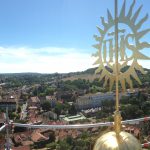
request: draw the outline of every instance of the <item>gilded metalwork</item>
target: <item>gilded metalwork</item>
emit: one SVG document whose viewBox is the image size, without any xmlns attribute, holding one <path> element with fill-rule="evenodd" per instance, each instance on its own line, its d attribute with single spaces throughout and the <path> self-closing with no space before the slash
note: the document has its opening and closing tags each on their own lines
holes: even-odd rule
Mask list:
<svg viewBox="0 0 150 150">
<path fill-rule="evenodd" d="M 115 111 L 114 116 L 114 126 L 116 134 L 117 138 L 118 137 L 121 131 L 121 121 L 122 119 L 121 115 L 119 111 Z"/>
<path fill-rule="evenodd" d="M 96 142 L 93 150 L 142 150 L 141 144 L 139 142 L 134 136 L 126 132 L 121 131 L 119 135 L 119 139 L 117 138 L 116 133 L 117 132 L 109 132 L 101 136 Z"/>
<path fill-rule="evenodd" d="M 121 115 L 119 109 L 119 81 L 121 85 L 124 92 L 126 89 L 126 82 L 129 84 L 130 88 L 133 88 L 131 77 L 132 76 L 135 80 L 141 84 L 141 82 L 137 75 L 136 70 L 138 70 L 144 74 L 146 73 L 142 67 L 138 63 L 137 59 L 150 59 L 139 51 L 145 48 L 149 48 L 150 46 L 147 42 L 140 42 L 141 38 L 148 33 L 150 29 L 139 31 L 139 30 L 148 17 L 148 14 L 138 22 L 137 21 L 138 16 L 142 7 L 140 7 L 133 15 L 133 9 L 135 4 L 135 0 L 133 2 L 129 9 L 127 15 L 125 12 L 126 1 L 125 0 L 120 13 L 118 17 L 118 4 L 117 0 L 115 0 L 115 15 L 114 19 L 108 9 L 107 13 L 108 17 L 108 22 L 107 24 L 102 16 L 101 21 L 104 29 L 97 27 L 99 32 L 101 36 L 99 38 L 96 34 L 94 37 L 99 43 L 93 46 L 98 50 L 94 56 L 99 57 L 94 64 L 99 64 L 99 66 L 95 73 L 100 73 L 100 80 L 104 79 L 104 85 L 105 87 L 109 81 L 110 89 L 111 90 L 115 82 L 116 84 L 116 110 L 114 114 L 114 126 L 115 132 L 109 132 L 100 137 L 96 142 L 95 147 L 94 145 L 94 150 L 142 150 L 141 146 L 139 142 L 135 137 L 128 133 L 121 131 Z M 111 31 L 113 26 L 115 27 L 115 31 Z M 126 29 L 122 24 L 127 25 Z M 133 45 L 129 42 L 133 41 Z M 131 33 L 128 33 L 130 29 Z M 129 56 L 129 50 L 131 54 Z M 128 68 L 127 65 L 131 65 Z"/>
<path fill-rule="evenodd" d="M 126 1 L 125 0 L 117 20 L 119 24 L 118 35 L 119 40 L 118 47 L 118 79 L 124 92 L 126 89 L 126 82 L 130 87 L 132 90 L 133 86 L 131 79 L 131 75 L 140 85 L 142 83 L 141 82 L 135 70 L 139 70 L 142 74 L 146 73 L 142 67 L 138 62 L 137 60 L 141 59 L 146 60 L 150 59 L 150 58 L 141 53 L 141 51 L 145 48 L 149 48 L 150 44 L 146 42 L 141 41 L 141 40 L 150 30 L 150 29 L 139 31 L 143 24 L 148 18 L 148 14 L 147 14 L 139 21 L 137 21 L 137 19 L 141 10 L 142 6 L 138 8 L 136 12 L 134 13 L 133 14 L 133 9 L 135 5 L 135 0 L 134 0 L 130 7 L 128 12 L 126 14 L 125 9 L 126 5 Z M 100 76 L 100 80 L 105 79 L 104 86 L 106 86 L 108 82 L 109 84 L 110 90 L 111 90 L 116 80 L 116 71 L 115 59 L 116 61 L 115 54 L 116 50 L 115 43 L 115 33 L 116 32 L 112 31 L 112 27 L 115 26 L 115 18 L 113 18 L 109 10 L 107 10 L 108 23 L 107 21 L 106 23 L 103 17 L 101 17 L 101 21 L 104 28 L 97 27 L 98 30 L 100 34 L 100 36 L 94 35 L 95 38 L 99 43 L 93 46 L 99 50 L 92 56 L 98 57 L 98 58 L 95 63 L 99 65 L 98 70 L 97 68 L 96 73 L 101 73 Z M 127 68 L 126 66 L 131 66 Z"/>
</svg>

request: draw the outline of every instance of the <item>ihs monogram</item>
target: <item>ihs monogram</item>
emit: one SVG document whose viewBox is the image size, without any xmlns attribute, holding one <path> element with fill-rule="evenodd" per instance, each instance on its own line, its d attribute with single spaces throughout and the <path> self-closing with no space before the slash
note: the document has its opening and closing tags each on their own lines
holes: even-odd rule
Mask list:
<svg viewBox="0 0 150 150">
<path fill-rule="evenodd" d="M 150 59 L 150 58 L 141 53 L 140 51 L 145 48 L 149 48 L 150 46 L 147 42 L 141 42 L 141 40 L 150 30 L 150 29 L 139 31 L 143 24 L 148 18 L 148 14 L 147 14 L 139 21 L 137 21 L 137 19 L 141 10 L 142 6 L 138 8 L 136 12 L 134 13 L 133 14 L 133 9 L 135 4 L 135 0 L 134 0 L 129 9 L 128 13 L 126 15 L 125 9 L 126 5 L 126 1 L 125 0 L 118 18 L 119 27 L 118 32 L 119 41 L 118 48 L 118 52 L 119 58 L 118 62 L 119 76 L 119 80 L 122 87 L 125 92 L 126 86 L 125 87 L 126 81 L 132 89 L 133 87 L 131 79 L 131 76 L 135 79 L 141 84 L 141 82 L 138 77 L 136 71 L 137 70 L 144 74 L 146 73 L 143 68 L 139 65 L 137 60 L 140 59 Z M 101 72 L 100 76 L 100 80 L 105 79 L 104 86 L 106 86 L 109 80 L 110 90 L 111 90 L 113 85 L 115 81 L 115 75 L 116 71 L 115 66 L 115 31 L 114 33 L 115 20 L 112 16 L 108 9 L 107 14 L 108 18 L 108 22 L 106 23 L 103 17 L 101 17 L 101 21 L 104 28 L 97 27 L 100 34 L 100 36 L 94 35 L 95 38 L 99 43 L 93 46 L 98 50 L 96 54 L 93 55 L 98 58 L 95 64 L 99 64 L 99 66 L 95 73 L 97 73 Z M 123 69 L 128 65 L 131 66 L 127 69 Z"/>
</svg>

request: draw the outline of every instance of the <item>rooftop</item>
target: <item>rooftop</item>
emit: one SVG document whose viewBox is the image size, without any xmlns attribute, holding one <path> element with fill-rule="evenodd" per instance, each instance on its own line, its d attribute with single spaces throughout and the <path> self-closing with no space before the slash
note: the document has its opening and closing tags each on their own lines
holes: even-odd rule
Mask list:
<svg viewBox="0 0 150 150">
<path fill-rule="evenodd" d="M 70 122 L 75 121 L 87 119 L 86 118 L 84 115 L 80 114 L 78 114 L 78 115 L 66 117 L 62 118 L 64 121 Z"/>
</svg>

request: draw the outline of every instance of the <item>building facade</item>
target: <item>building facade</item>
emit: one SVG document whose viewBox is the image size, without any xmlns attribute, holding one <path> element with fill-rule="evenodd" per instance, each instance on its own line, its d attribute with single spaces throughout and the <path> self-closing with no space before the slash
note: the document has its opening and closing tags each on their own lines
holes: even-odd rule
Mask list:
<svg viewBox="0 0 150 150">
<path fill-rule="evenodd" d="M 104 100 L 114 100 L 115 96 L 114 93 L 110 92 L 106 93 L 100 93 L 89 95 L 82 96 L 77 99 L 76 101 L 76 105 L 77 109 L 82 110 L 84 110 L 94 108 L 101 107 L 101 102 Z"/>
<path fill-rule="evenodd" d="M 0 109 L 4 111 L 5 111 L 7 107 L 8 109 L 9 110 L 13 111 L 11 110 L 15 111 L 16 109 L 16 100 L 13 96 L 9 96 L 11 97 L 0 98 Z"/>
</svg>

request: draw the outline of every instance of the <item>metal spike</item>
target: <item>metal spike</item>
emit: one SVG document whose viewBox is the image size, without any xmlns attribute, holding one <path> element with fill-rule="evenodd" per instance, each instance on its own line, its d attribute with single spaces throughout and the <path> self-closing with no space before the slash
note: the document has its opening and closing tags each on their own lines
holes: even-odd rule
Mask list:
<svg viewBox="0 0 150 150">
<path fill-rule="evenodd" d="M 137 23 L 136 28 L 137 30 L 140 29 L 143 24 L 148 18 L 148 14 L 145 14 L 147 15 L 138 22 L 140 23 Z"/>
<path fill-rule="evenodd" d="M 150 57 L 147 56 L 139 52 L 138 53 L 137 51 L 136 56 L 137 59 L 150 60 Z M 149 45 L 150 47 L 150 44 Z M 145 48 L 145 47 L 144 46 L 144 48 Z"/>
<path fill-rule="evenodd" d="M 95 70 L 95 74 L 96 74 L 102 71 L 102 69 L 103 69 L 101 65 Z"/>
<path fill-rule="evenodd" d="M 102 70 L 102 74 L 101 72 L 100 77 L 99 79 L 102 80 L 106 75 L 105 70 Z"/>
<path fill-rule="evenodd" d="M 125 83 L 125 79 L 121 78 L 123 79 L 120 79 L 121 86 L 123 90 L 124 93 L 126 90 Z"/>
<path fill-rule="evenodd" d="M 125 12 L 126 0 L 124 0 L 124 3 L 121 10 L 119 18 L 124 18 L 125 16 Z"/>
<path fill-rule="evenodd" d="M 112 69 L 113 71 L 113 67 L 114 66 L 110 65 L 110 63 L 106 62 L 108 67 Z"/>
<path fill-rule="evenodd" d="M 97 26 L 97 28 L 101 35 L 105 34 L 104 33 L 104 32 L 101 28 Z"/>
<path fill-rule="evenodd" d="M 135 68 L 132 68 L 131 75 L 139 84 L 142 84 L 140 80 L 137 75 L 137 74 L 134 69 Z"/>
<path fill-rule="evenodd" d="M 108 23 L 109 21 L 109 23 L 113 21 L 113 18 L 109 10 L 107 9 Z"/>
<path fill-rule="evenodd" d="M 122 64 L 120 69 L 125 68 L 123 67 L 127 66 L 127 61 L 129 60 L 126 61 Z"/>
<path fill-rule="evenodd" d="M 105 76 L 105 81 L 103 85 L 105 88 L 106 86 L 109 78 L 107 77 L 109 76 Z"/>
<path fill-rule="evenodd" d="M 111 80 L 110 78 L 110 86 L 109 90 L 111 91 L 114 84 L 115 79 L 114 78 L 113 76 Z"/>
<path fill-rule="evenodd" d="M 143 43 L 138 43 L 137 47 L 139 51 L 140 50 L 141 50 L 145 48 L 150 48 L 150 44 L 146 42 L 141 42 Z M 138 57 L 136 58 L 141 59 L 148 59 L 150 58 L 146 56 L 137 51 L 137 53 Z"/>
<path fill-rule="evenodd" d="M 96 65 L 100 63 L 100 59 L 97 59 L 94 63 L 93 65 Z"/>
<path fill-rule="evenodd" d="M 141 68 L 141 64 L 140 66 L 136 60 L 135 64 L 136 62 L 135 68 L 141 72 L 142 74 L 146 74 L 146 73 L 142 67 Z"/>
<path fill-rule="evenodd" d="M 108 26 L 107 25 L 107 24 L 104 19 L 104 17 L 101 17 L 101 21 L 104 27 Z"/>
<path fill-rule="evenodd" d="M 150 29 L 145 29 L 147 30 L 144 30 L 140 32 L 137 33 L 136 36 L 138 40 L 148 33 L 149 31 L 150 33 Z"/>
<path fill-rule="evenodd" d="M 131 80 L 129 75 L 126 79 L 126 80 L 129 85 L 131 90 L 133 89 L 133 85 Z"/>
<path fill-rule="evenodd" d="M 133 8 L 135 4 L 135 0 L 133 0 L 133 2 L 131 6 L 130 7 L 127 17 L 128 18 L 130 19 L 132 15 Z"/>
<path fill-rule="evenodd" d="M 91 46 L 99 50 L 100 49 L 100 45 L 98 44 L 93 45 Z"/>
<path fill-rule="evenodd" d="M 135 13 L 131 20 L 134 24 L 141 10 L 142 6 L 142 4 Z"/>
<path fill-rule="evenodd" d="M 99 51 L 97 51 L 97 52 L 92 54 L 93 57 L 98 57 L 99 55 Z"/>
<path fill-rule="evenodd" d="M 92 36 L 94 37 L 96 41 L 100 41 L 101 37 L 99 37 L 96 35 Z"/>
</svg>

